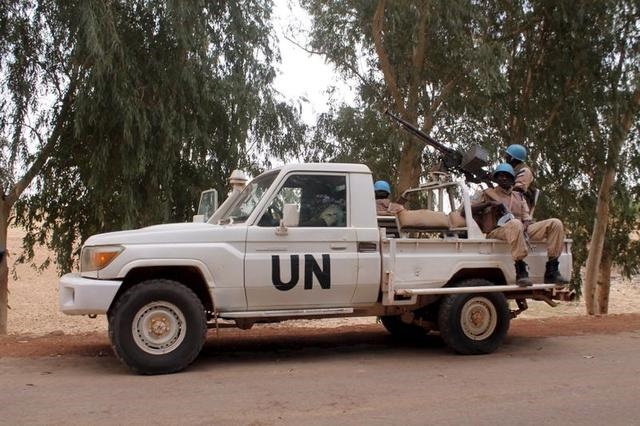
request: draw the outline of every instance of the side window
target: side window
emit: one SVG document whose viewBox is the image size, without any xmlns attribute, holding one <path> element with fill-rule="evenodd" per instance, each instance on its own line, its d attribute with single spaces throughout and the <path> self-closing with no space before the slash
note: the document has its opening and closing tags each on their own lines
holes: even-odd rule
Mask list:
<svg viewBox="0 0 640 426">
<path fill-rule="evenodd" d="M 288 177 L 284 184 L 275 196 L 258 223 L 259 226 L 279 226 L 285 204 L 294 204 L 298 207 L 299 215 L 299 227 L 345 227 L 347 218 L 346 211 L 346 177 L 331 175 L 293 175 Z"/>
</svg>

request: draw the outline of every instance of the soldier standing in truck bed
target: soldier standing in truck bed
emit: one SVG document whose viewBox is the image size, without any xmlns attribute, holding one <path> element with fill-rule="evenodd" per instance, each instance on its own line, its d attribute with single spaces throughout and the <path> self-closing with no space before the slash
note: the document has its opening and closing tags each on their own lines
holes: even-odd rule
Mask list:
<svg viewBox="0 0 640 426">
<path fill-rule="evenodd" d="M 528 205 L 529 209 L 531 209 L 535 203 L 535 195 L 536 189 L 534 183 L 534 176 L 530 168 L 526 165 L 527 151 L 524 146 L 517 144 L 513 144 L 508 146 L 505 152 L 505 161 L 513 167 L 516 175 L 513 190 L 522 193 Z"/>
</svg>

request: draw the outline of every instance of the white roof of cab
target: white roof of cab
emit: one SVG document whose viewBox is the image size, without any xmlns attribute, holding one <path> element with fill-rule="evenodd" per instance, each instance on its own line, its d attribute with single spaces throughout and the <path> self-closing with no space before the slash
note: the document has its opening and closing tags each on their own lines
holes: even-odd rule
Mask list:
<svg viewBox="0 0 640 426">
<path fill-rule="evenodd" d="M 274 170 L 281 170 L 286 172 L 293 171 L 306 171 L 329 172 L 365 173 L 370 174 L 371 172 L 367 166 L 362 164 L 348 163 L 299 163 L 297 164 L 289 164 L 273 169 Z"/>
</svg>

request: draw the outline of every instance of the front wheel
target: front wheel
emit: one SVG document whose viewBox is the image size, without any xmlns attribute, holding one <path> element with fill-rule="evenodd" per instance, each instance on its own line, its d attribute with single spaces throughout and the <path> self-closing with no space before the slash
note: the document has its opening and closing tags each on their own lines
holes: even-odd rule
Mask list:
<svg viewBox="0 0 640 426">
<path fill-rule="evenodd" d="M 507 300 L 502 293 L 480 293 L 476 294 L 454 294 L 446 296 L 442 301 L 438 315 L 438 323 L 441 336 L 447 345 L 458 353 L 467 355 L 478 354 L 486 354 L 495 351 L 506 335 L 510 324 L 510 314 Z M 479 286 L 489 285 L 493 283 L 483 280 L 471 280 L 460 284 L 460 286 Z"/>
<path fill-rule="evenodd" d="M 156 279 L 143 282 L 127 290 L 119 299 L 109 314 L 109 335 L 113 349 L 117 357 L 133 371 L 143 374 L 163 374 L 177 372 L 187 367 L 198 355 L 205 341 L 207 329 L 205 311 L 201 302 L 192 290 L 177 282 L 163 279 Z"/>
</svg>

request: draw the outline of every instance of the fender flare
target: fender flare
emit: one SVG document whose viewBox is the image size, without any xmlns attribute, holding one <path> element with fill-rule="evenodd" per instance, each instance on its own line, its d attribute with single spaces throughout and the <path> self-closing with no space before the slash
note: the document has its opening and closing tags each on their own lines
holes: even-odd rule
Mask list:
<svg viewBox="0 0 640 426">
<path fill-rule="evenodd" d="M 211 273 L 204 263 L 200 260 L 194 259 L 164 258 L 162 259 L 141 259 L 130 262 L 123 266 L 118 273 L 117 277 L 124 277 L 132 270 L 137 268 L 154 267 L 188 266 L 197 268 L 201 272 L 204 279 L 210 289 L 215 288 L 215 282 Z"/>
</svg>

